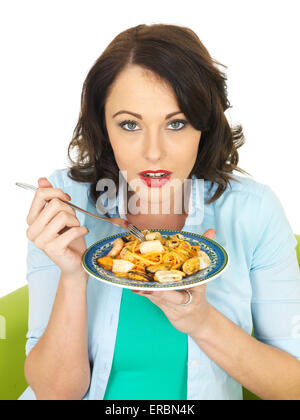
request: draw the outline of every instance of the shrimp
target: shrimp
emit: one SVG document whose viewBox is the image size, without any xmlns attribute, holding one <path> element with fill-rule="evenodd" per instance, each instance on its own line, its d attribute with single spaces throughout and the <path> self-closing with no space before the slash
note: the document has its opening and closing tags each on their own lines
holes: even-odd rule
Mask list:
<svg viewBox="0 0 300 420">
<path fill-rule="evenodd" d="M 123 240 L 120 238 L 116 238 L 113 244 L 113 248 L 111 249 L 107 255 L 112 257 L 118 255 L 121 251 L 125 244 Z"/>
</svg>

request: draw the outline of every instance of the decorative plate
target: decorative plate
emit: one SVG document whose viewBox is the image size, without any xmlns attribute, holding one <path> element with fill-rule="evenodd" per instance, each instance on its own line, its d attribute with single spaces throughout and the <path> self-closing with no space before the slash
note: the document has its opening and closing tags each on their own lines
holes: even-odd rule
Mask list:
<svg viewBox="0 0 300 420">
<path fill-rule="evenodd" d="M 215 241 L 198 234 L 188 232 L 172 230 L 152 229 L 147 230 L 161 233 L 162 237 L 170 236 L 178 233 L 182 234 L 185 238 L 192 246 L 200 246 L 202 251 L 207 253 L 211 261 L 210 266 L 205 269 L 199 271 L 193 275 L 187 276 L 180 281 L 169 283 L 161 283 L 154 281 L 139 281 L 125 278 L 114 275 L 111 271 L 106 270 L 97 263 L 98 258 L 106 256 L 108 252 L 112 249 L 113 243 L 115 239 L 126 235 L 126 233 L 122 233 L 107 237 L 89 247 L 85 252 L 82 258 L 82 264 L 87 273 L 98 280 L 113 285 L 130 289 L 137 290 L 157 289 L 158 290 L 178 290 L 192 287 L 207 283 L 215 279 L 221 275 L 228 266 L 229 258 L 225 249 Z"/>
</svg>

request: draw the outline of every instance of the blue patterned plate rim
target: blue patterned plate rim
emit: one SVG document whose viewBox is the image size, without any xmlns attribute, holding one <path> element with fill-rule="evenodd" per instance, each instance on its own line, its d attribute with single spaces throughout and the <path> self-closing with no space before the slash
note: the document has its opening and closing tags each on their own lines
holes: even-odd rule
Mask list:
<svg viewBox="0 0 300 420">
<path fill-rule="evenodd" d="M 181 233 L 188 242 L 195 241 L 194 245 L 200 245 L 202 249 L 208 254 L 212 261 L 211 265 L 207 268 L 200 271 L 193 275 L 183 278 L 180 282 L 166 283 L 166 284 L 155 282 L 144 282 L 128 279 L 121 277 L 115 276 L 112 272 L 105 270 L 97 264 L 96 259 L 106 255 L 110 250 L 115 239 L 130 234 L 124 232 L 107 237 L 91 245 L 85 252 L 82 257 L 82 266 L 88 274 L 100 281 L 116 286 L 136 290 L 145 290 L 149 289 L 166 290 L 178 290 L 200 285 L 210 282 L 220 276 L 226 269 L 229 263 L 229 256 L 225 249 L 215 241 L 202 235 L 190 232 L 167 229 L 147 229 L 151 232 L 160 232 L 163 237 L 172 234 Z"/>
</svg>

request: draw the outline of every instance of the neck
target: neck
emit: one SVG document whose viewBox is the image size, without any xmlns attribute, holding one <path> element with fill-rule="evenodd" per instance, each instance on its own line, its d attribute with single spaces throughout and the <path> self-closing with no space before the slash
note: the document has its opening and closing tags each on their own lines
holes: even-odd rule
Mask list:
<svg viewBox="0 0 300 420">
<path fill-rule="evenodd" d="M 185 211 L 184 206 L 184 198 L 181 193 L 181 196 L 176 195 L 175 199 L 171 199 L 164 203 L 159 202 L 155 203 L 138 199 L 136 203 L 136 207 L 139 211 L 135 214 L 131 213 L 127 207 L 127 211 L 126 216 L 128 221 L 133 224 L 141 230 L 148 229 L 170 229 L 181 230 L 184 225 L 188 215 Z M 129 192 L 127 206 L 130 200 L 130 198 L 135 192 Z"/>
</svg>

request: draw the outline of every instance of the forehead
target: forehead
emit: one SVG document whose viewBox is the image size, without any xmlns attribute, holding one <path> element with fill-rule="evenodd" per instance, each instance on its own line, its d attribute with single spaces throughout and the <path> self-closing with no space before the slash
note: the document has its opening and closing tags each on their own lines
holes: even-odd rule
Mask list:
<svg viewBox="0 0 300 420">
<path fill-rule="evenodd" d="M 174 110 L 177 105 L 177 99 L 174 91 L 168 82 L 162 79 L 156 74 L 139 66 L 134 65 L 126 68 L 121 72 L 119 73 L 111 87 L 106 102 L 106 108 L 116 112 L 120 109 L 129 109 L 137 112 L 142 113 L 142 108 L 154 108 L 159 106 L 165 114 L 166 108 L 170 108 L 170 112 L 174 111 Z"/>
</svg>

